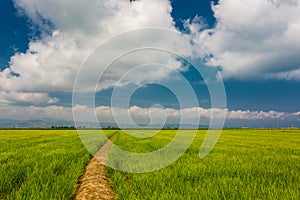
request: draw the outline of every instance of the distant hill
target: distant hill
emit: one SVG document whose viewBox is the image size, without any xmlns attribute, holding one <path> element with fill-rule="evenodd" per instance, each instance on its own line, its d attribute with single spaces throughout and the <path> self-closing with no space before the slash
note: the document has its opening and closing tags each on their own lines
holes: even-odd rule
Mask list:
<svg viewBox="0 0 300 200">
<path fill-rule="evenodd" d="M 47 119 L 38 119 L 24 120 L 4 119 L 0 119 L 0 128 L 51 128 L 52 126 L 59 127 L 75 127 L 75 123 L 72 121 L 61 120 Z M 124 124 L 119 124 L 121 128 L 168 128 L 174 129 L 179 127 L 179 125 L 177 124 L 166 124 L 162 127 L 162 125 L 158 124 L 156 124 L 150 127 L 147 127 L 147 124 L 141 124 L 138 126 L 134 127 Z M 80 127 L 93 128 L 99 128 L 99 126 L 97 123 L 89 122 L 77 122 L 77 127 L 82 126 Z M 102 123 L 101 122 L 100 127 L 105 128 L 117 128 L 118 126 L 117 124 L 113 123 Z M 195 126 L 193 125 L 186 124 L 181 126 L 183 128 L 195 128 Z M 209 126 L 201 125 L 200 124 L 199 128 L 206 128 Z"/>
<path fill-rule="evenodd" d="M 179 128 L 179 124 L 174 124 L 170 123 L 163 126 L 159 124 L 155 124 L 150 127 L 147 127 L 147 124 L 139 124 L 139 126 L 131 126 L 127 124 L 105 123 L 101 123 L 100 125 L 94 122 L 77 122 L 75 127 L 74 121 L 61 120 L 49 119 L 45 118 L 45 119 L 18 120 L 10 119 L 0 119 L 0 128 L 51 128 L 52 126 L 59 127 L 72 127 L 97 128 L 123 128 L 127 129 L 134 128 L 147 128 L 162 129 L 160 128 L 169 129 L 174 129 Z M 300 127 L 300 121 L 291 126 L 285 121 L 276 121 L 278 122 L 275 127 L 273 121 L 263 123 L 259 123 L 255 121 L 248 120 L 247 122 L 242 123 L 238 121 L 227 121 L 227 122 L 223 128 L 279 128 L 296 127 Z M 188 124 L 184 124 L 180 126 L 182 128 L 192 128 L 190 129 L 196 128 L 195 125 Z M 199 125 L 198 128 L 204 129 L 208 128 L 208 125 Z M 220 128 L 218 127 L 211 127 L 214 128 Z"/>
<path fill-rule="evenodd" d="M 74 126 L 74 122 L 70 121 L 59 120 L 47 119 L 41 119 L 23 120 L 5 119 L 1 119 L 0 122 L 0 127 L 5 128 L 48 128 L 54 125 L 57 126 L 64 126 L 69 127 Z"/>
</svg>

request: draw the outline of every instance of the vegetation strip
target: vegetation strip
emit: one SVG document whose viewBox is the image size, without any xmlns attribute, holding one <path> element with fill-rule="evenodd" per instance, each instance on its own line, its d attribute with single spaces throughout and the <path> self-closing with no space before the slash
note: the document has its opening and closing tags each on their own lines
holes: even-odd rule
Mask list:
<svg viewBox="0 0 300 200">
<path fill-rule="evenodd" d="M 86 168 L 85 172 L 80 179 L 76 192 L 73 199 L 98 199 L 109 200 L 116 199 L 114 193 L 110 184 L 109 177 L 108 177 L 105 163 L 106 163 L 109 157 L 109 147 L 111 142 L 117 133 L 115 133 L 96 153 Z"/>
</svg>

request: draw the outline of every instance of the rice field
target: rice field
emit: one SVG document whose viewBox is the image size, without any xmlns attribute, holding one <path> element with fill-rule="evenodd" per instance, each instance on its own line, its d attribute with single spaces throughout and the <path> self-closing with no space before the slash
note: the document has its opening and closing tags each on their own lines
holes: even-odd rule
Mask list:
<svg viewBox="0 0 300 200">
<path fill-rule="evenodd" d="M 91 157 L 90 153 L 86 149 L 82 143 L 75 130 L 0 130 L 0 199 L 71 199 L 76 187 L 78 180 L 85 168 Z M 85 132 L 91 138 L 96 135 L 94 130 Z M 95 150 L 98 148 L 95 143 Z M 108 136 L 113 133 L 108 132 Z"/>
<path fill-rule="evenodd" d="M 199 130 L 197 135 L 189 150 L 179 159 L 171 165 L 165 168 L 150 173 L 140 174 L 132 174 L 118 171 L 113 169 L 109 169 L 109 175 L 112 181 L 113 187 L 119 199 L 300 199 L 300 130 L 224 130 L 217 144 L 211 153 L 201 160 L 198 156 L 200 147 L 204 138 L 206 130 Z M 174 137 L 176 131 L 163 131 L 151 139 L 138 139 L 122 133 L 114 139 L 114 143 L 123 148 L 135 152 L 146 152 L 155 150 L 165 145 Z"/>
<path fill-rule="evenodd" d="M 148 173 L 132 174 L 108 168 L 108 173 L 115 193 L 118 199 L 300 199 L 300 130 L 292 130 L 284 129 L 270 130 L 231 129 L 223 131 L 221 136 L 212 152 L 202 159 L 197 156 L 207 130 L 199 130 L 191 146 L 181 158 L 165 168 Z M 72 199 L 79 179 L 91 157 L 90 153 L 85 148 L 75 130 L 0 130 L 0 199 Z M 112 143 L 130 152 L 152 152 L 168 144 L 175 136 L 177 130 L 163 130 L 153 137 L 143 139 L 130 136 L 124 133 L 147 134 L 147 130 L 134 130 L 118 131 L 110 130 L 105 133 L 110 136 L 118 132 Z M 85 130 L 86 135 L 92 144 L 97 135 L 97 130 Z M 105 141 L 97 141 L 92 146 L 95 152 Z M 189 137 L 190 130 L 185 130 L 186 137 Z M 109 156 L 115 156 L 113 150 Z"/>
</svg>

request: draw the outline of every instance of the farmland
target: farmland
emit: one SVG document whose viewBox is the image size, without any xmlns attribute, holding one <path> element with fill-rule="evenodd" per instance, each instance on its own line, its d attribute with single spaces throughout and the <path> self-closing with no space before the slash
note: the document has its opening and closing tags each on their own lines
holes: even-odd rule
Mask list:
<svg viewBox="0 0 300 200">
<path fill-rule="evenodd" d="M 77 182 L 84 170 L 91 157 L 89 153 L 85 148 L 78 136 L 76 130 L 0 130 L 0 199 L 70 199 L 76 187 Z M 86 131 L 86 134 L 92 138 L 96 131 Z M 95 146 L 95 150 L 99 147 Z"/>
<path fill-rule="evenodd" d="M 175 162 L 165 168 L 148 173 L 134 174 L 123 172 L 108 168 L 109 175 L 114 191 L 119 199 L 300 199 L 300 130 L 240 130 L 224 130 L 213 151 L 201 160 L 198 155 L 201 145 L 206 134 L 206 130 L 199 130 L 193 143 L 186 153 Z M 79 178 L 91 157 L 74 130 L 0 130 L 0 199 L 70 199 L 74 192 Z M 112 142 L 128 151 L 135 152 L 149 152 L 159 149 L 169 143 L 176 134 L 176 130 L 163 130 L 153 137 L 142 139 L 127 135 L 120 130 Z M 94 129 L 86 132 L 91 143 L 96 135 Z M 110 136 L 117 131 L 110 130 L 105 133 Z M 106 141 L 94 145 L 94 151 Z M 139 130 L 125 130 L 128 132 L 136 132 Z M 190 130 L 185 130 L 187 138 Z M 110 156 L 115 156 L 113 151 Z"/>
<path fill-rule="evenodd" d="M 205 135 L 206 131 L 200 129 L 191 147 L 181 158 L 171 165 L 160 170 L 149 173 L 141 174 L 132 174 L 109 169 L 109 174 L 112 180 L 114 189 L 120 199 L 300 199 L 300 130 L 224 130 L 214 150 L 203 159 L 199 159 L 198 154 Z M 171 140 L 176 132 L 172 131 L 164 131 L 150 139 L 137 139 L 124 134 L 119 135 L 114 142 L 125 149 L 135 152 L 146 152 L 155 150 L 168 143 L 167 139 Z"/>
</svg>

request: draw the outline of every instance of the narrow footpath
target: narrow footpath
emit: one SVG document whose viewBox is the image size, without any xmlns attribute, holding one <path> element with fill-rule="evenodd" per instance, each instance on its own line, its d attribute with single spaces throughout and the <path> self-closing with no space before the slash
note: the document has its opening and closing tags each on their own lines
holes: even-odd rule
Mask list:
<svg viewBox="0 0 300 200">
<path fill-rule="evenodd" d="M 84 173 L 80 179 L 79 184 L 76 191 L 73 199 L 78 200 L 115 200 L 116 198 L 110 184 L 109 178 L 107 174 L 106 166 L 105 164 L 109 158 L 109 150 L 110 144 L 113 139 L 116 135 L 115 133 L 96 153 L 86 168 Z"/>
</svg>

